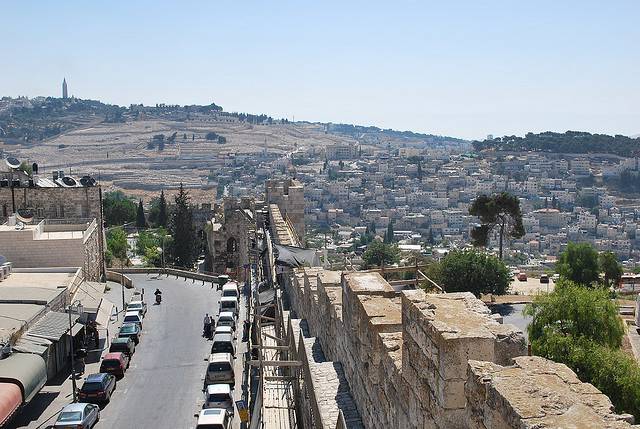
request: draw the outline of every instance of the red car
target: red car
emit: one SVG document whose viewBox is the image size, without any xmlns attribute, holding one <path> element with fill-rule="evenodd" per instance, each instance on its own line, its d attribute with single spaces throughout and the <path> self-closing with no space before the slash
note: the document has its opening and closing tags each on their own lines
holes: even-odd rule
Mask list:
<svg viewBox="0 0 640 429">
<path fill-rule="evenodd" d="M 121 352 L 112 352 L 105 355 L 102 361 L 100 368 L 100 372 L 122 377 L 127 368 L 129 367 L 130 359 L 127 355 Z"/>
<path fill-rule="evenodd" d="M 527 275 L 524 273 L 522 272 L 518 274 L 517 279 L 520 281 L 527 281 Z"/>
</svg>

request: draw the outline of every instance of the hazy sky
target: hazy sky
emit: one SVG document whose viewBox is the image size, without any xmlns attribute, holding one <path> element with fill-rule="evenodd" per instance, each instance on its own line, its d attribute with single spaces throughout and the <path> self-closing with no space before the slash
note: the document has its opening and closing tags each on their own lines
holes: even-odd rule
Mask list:
<svg viewBox="0 0 640 429">
<path fill-rule="evenodd" d="M 276 118 L 366 125 L 474 139 L 531 132 L 576 130 L 612 134 L 640 134 L 640 1 L 505 0 L 373 1 L 160 1 L 79 1 L 4 1 L 0 29 L 1 50 L 0 95 L 61 96 L 61 82 L 66 77 L 71 95 L 126 106 L 132 103 L 207 104 L 214 102 L 226 110 L 270 115 Z"/>
</svg>

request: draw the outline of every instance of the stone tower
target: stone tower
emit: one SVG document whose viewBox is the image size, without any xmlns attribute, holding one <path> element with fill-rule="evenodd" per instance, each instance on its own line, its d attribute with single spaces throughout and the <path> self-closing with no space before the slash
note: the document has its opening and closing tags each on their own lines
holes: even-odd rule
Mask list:
<svg viewBox="0 0 640 429">
<path fill-rule="evenodd" d="M 281 182 L 274 179 L 269 179 L 265 181 L 265 202 L 272 204 L 277 204 L 283 216 L 289 219 L 297 236 L 300 246 L 304 248 L 305 238 L 304 207 L 304 188 L 302 184 L 295 179 L 287 179 Z"/>
<path fill-rule="evenodd" d="M 62 98 L 66 100 L 68 97 L 68 91 L 67 87 L 66 78 L 63 79 L 62 88 Z"/>
</svg>

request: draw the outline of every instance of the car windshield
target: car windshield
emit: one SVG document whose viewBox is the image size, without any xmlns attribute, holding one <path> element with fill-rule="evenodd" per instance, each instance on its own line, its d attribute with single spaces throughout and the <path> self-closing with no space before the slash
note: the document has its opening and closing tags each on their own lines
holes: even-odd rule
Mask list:
<svg viewBox="0 0 640 429">
<path fill-rule="evenodd" d="M 228 394 L 219 393 L 217 394 L 213 394 L 209 396 L 209 402 L 219 402 L 230 401 L 230 398 Z"/>
<path fill-rule="evenodd" d="M 82 415 L 81 411 L 69 411 L 65 412 L 63 411 L 59 416 L 57 420 L 57 421 L 62 422 L 66 422 L 77 421 L 81 420 L 82 416 Z"/>
<path fill-rule="evenodd" d="M 85 382 L 81 389 L 84 392 L 93 392 L 100 391 L 104 388 L 100 382 Z"/>
<path fill-rule="evenodd" d="M 130 304 L 128 307 L 128 309 L 132 309 L 134 310 L 138 309 L 142 309 L 142 304 L 140 303 L 133 303 L 135 304 Z"/>
<path fill-rule="evenodd" d="M 198 424 L 196 428 L 197 429 L 224 429 L 222 425 L 220 424 Z"/>
<path fill-rule="evenodd" d="M 114 360 L 110 359 L 108 360 L 103 360 L 102 365 L 107 368 L 117 368 L 120 366 L 120 362 L 118 360 Z"/>
<path fill-rule="evenodd" d="M 135 334 L 137 331 L 136 327 L 131 325 L 127 326 L 123 326 L 120 331 L 121 334 Z"/>
<path fill-rule="evenodd" d="M 226 362 L 217 362 L 215 363 L 210 363 L 209 366 L 208 370 L 211 372 L 229 371 L 231 368 L 230 364 Z"/>
<path fill-rule="evenodd" d="M 123 321 L 126 322 L 138 322 L 139 320 L 140 319 L 136 316 L 130 315 L 131 316 L 126 316 Z"/>
</svg>

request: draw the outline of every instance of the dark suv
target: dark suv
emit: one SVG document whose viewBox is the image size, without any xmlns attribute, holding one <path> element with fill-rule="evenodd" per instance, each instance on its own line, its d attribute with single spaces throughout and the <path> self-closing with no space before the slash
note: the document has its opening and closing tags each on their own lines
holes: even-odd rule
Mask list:
<svg viewBox="0 0 640 429">
<path fill-rule="evenodd" d="M 135 344 L 134 340 L 130 337 L 120 337 L 112 340 L 109 350 L 109 352 L 122 352 L 131 357 L 135 350 Z"/>
<path fill-rule="evenodd" d="M 78 392 L 78 398 L 81 402 L 96 403 L 104 403 L 109 402 L 112 394 L 116 386 L 116 379 L 114 375 L 103 373 L 99 373 L 97 374 L 92 374 L 87 377 L 82 387 Z"/>
</svg>

